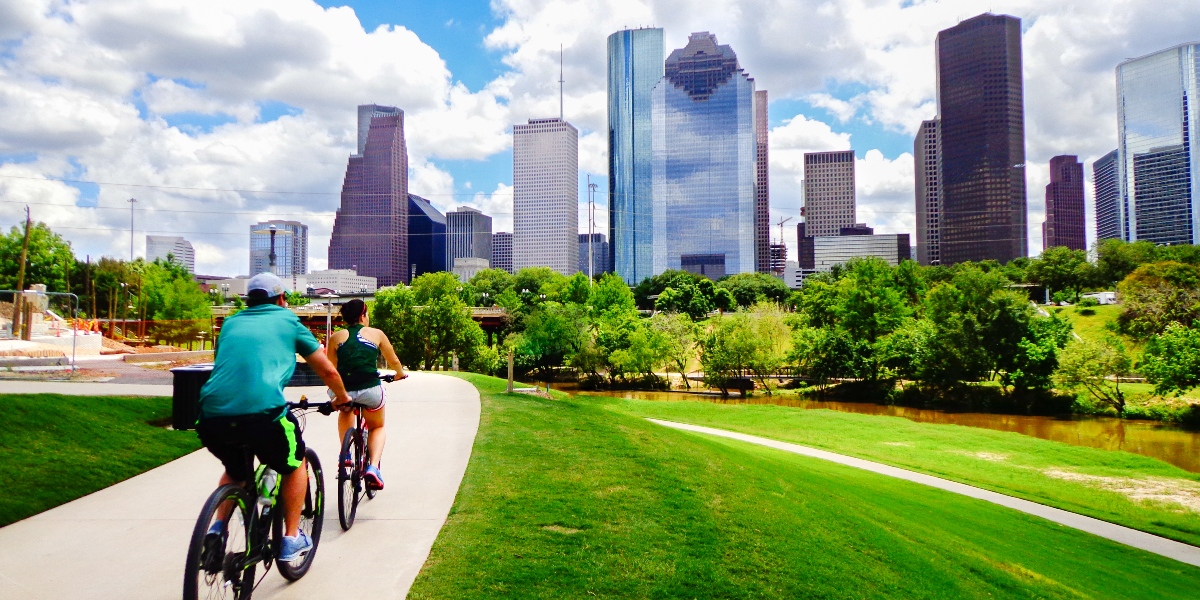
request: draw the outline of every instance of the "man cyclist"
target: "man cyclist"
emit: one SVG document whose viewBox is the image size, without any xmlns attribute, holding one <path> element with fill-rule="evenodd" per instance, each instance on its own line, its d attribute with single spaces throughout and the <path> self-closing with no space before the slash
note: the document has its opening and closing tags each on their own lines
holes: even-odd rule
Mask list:
<svg viewBox="0 0 1200 600">
<path fill-rule="evenodd" d="M 333 334 L 326 349 L 328 358 L 341 376 L 348 394 L 353 401 L 366 405 L 364 416 L 368 430 L 367 440 L 369 464 L 364 474 L 366 485 L 381 490 L 384 486 L 379 467 L 386 437 L 385 428 L 384 392 L 377 373 L 378 357 L 382 354 L 391 370 L 395 370 L 398 378 L 404 379 L 403 368 L 385 333 L 369 326 L 369 318 L 364 301 L 356 299 L 343 304 L 341 314 L 347 327 Z M 352 412 L 344 411 L 339 414 L 338 428 L 339 444 L 354 422 Z M 343 464 L 351 459 L 347 456 L 341 456 Z M 331 386 L 329 392 L 332 398 L 336 392 Z"/>
<path fill-rule="evenodd" d="M 244 472 L 243 447 L 248 446 L 261 461 L 281 476 L 280 497 L 283 507 L 286 530 L 279 559 L 288 562 L 301 559 L 312 549 L 312 540 L 303 532 L 299 532 L 299 521 L 307 486 L 305 447 L 297 421 L 287 409 L 282 389 L 292 376 L 296 365 L 295 355 L 300 354 L 331 391 L 335 405 L 350 402 L 335 367 L 329 362 L 316 339 L 287 307 L 283 282 L 273 274 L 262 272 L 248 281 L 247 308 L 226 319 L 221 329 L 219 343 L 211 376 L 201 390 L 199 404 L 200 413 L 196 429 L 202 443 L 226 467 L 219 483 L 241 485 L 254 475 Z M 223 521 L 229 515 L 229 508 L 222 511 L 222 519 L 210 526 L 209 535 L 223 536 Z"/>
</svg>

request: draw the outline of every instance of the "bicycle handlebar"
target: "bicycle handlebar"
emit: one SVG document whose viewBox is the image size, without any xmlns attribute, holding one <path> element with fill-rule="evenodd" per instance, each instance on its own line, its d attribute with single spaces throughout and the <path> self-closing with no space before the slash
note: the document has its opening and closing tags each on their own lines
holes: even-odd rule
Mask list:
<svg viewBox="0 0 1200 600">
<path fill-rule="evenodd" d="M 289 410 L 295 409 L 304 410 L 315 410 L 320 413 L 327 416 L 331 414 L 340 407 L 334 406 L 332 401 L 315 403 L 310 402 L 307 397 L 302 395 L 300 402 L 295 403 L 291 402 L 286 403 Z M 377 374 L 379 379 L 386 382 L 393 382 L 397 374 L 391 371 Z M 350 402 L 340 406 L 363 408 L 371 408 L 367 405 L 355 402 Z M 407 378 L 407 373 L 400 378 L 402 379 Z"/>
</svg>

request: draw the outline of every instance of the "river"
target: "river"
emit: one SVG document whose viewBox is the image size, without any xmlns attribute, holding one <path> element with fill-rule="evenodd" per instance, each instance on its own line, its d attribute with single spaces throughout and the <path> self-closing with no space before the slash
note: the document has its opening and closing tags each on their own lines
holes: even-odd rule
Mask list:
<svg viewBox="0 0 1200 600">
<path fill-rule="evenodd" d="M 809 400 L 790 396 L 769 396 L 761 394 L 745 398 L 734 396 L 723 398 L 717 394 L 693 394 L 678 392 L 625 391 L 579 391 L 574 383 L 558 383 L 550 386 L 563 391 L 588 395 L 644 400 L 679 400 L 702 401 L 727 404 L 769 404 L 806 409 L 824 409 L 865 414 L 903 417 L 917 422 L 958 425 L 1013 432 L 1063 443 L 1109 450 L 1122 450 L 1155 458 L 1192 472 L 1200 473 L 1200 433 L 1157 422 L 1124 420 L 1108 417 L 1056 417 L 954 412 L 875 404 Z"/>
</svg>

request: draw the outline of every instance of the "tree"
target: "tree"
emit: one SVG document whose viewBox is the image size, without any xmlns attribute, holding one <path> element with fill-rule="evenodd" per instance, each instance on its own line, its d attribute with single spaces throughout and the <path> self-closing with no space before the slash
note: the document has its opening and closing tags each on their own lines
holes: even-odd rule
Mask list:
<svg viewBox="0 0 1200 600">
<path fill-rule="evenodd" d="M 1129 243 L 1116 239 L 1097 240 L 1095 247 L 1097 258 L 1097 278 L 1104 285 L 1113 285 L 1123 280 L 1143 264 L 1155 262 L 1158 260 L 1158 249 L 1153 243 L 1145 241 Z"/>
<path fill-rule="evenodd" d="M 757 377 L 761 386 L 771 395 L 771 387 L 768 383 L 767 377 L 778 374 L 783 366 L 791 349 L 790 328 L 786 325 L 785 314 L 780 305 L 769 300 L 752 305 L 741 317 L 748 321 L 755 342 L 748 365 L 749 370 Z"/>
<path fill-rule="evenodd" d="M 528 366 L 539 369 L 561 366 L 567 357 L 575 352 L 585 344 L 589 325 L 586 315 L 586 308 L 577 304 L 563 304 L 552 301 L 547 301 L 531 310 L 525 319 L 524 326 L 522 352 L 529 357 Z"/>
<path fill-rule="evenodd" d="M 547 267 L 527 267 L 517 272 L 513 281 L 513 289 L 527 306 L 531 306 L 551 297 L 554 290 L 559 289 L 566 278 L 561 274 Z"/>
<path fill-rule="evenodd" d="M 1150 339 L 1138 369 L 1155 387 L 1155 393 L 1181 395 L 1185 392 L 1200 385 L 1200 330 L 1177 323 L 1170 323 L 1159 336 Z"/>
<path fill-rule="evenodd" d="M 1053 377 L 1054 384 L 1061 389 L 1073 391 L 1082 388 L 1088 392 L 1093 399 L 1116 410 L 1119 416 L 1123 416 L 1126 405 L 1125 395 L 1121 388 L 1121 379 L 1132 375 L 1133 362 L 1120 339 L 1115 337 L 1109 337 L 1101 341 L 1075 340 L 1067 344 L 1058 357 L 1058 367 Z"/>
<path fill-rule="evenodd" d="M 748 319 L 741 313 L 716 317 L 710 320 L 710 329 L 700 338 L 700 362 L 704 372 L 704 379 L 707 384 L 720 389 L 723 395 L 728 395 L 728 384 L 730 379 L 744 375 L 749 368 L 756 348 L 755 333 Z"/>
<path fill-rule="evenodd" d="M 665 363 L 674 368 L 680 375 L 685 384 L 685 388 L 690 390 L 690 383 L 687 377 L 691 360 L 695 357 L 696 331 L 696 326 L 687 315 L 678 313 L 658 313 L 651 318 L 649 322 L 650 327 L 663 335 L 665 349 L 664 353 Z"/>
<path fill-rule="evenodd" d="M 747 307 L 762 301 L 771 301 L 781 304 L 785 302 L 791 292 L 787 285 L 780 279 L 765 273 L 741 273 L 727 276 L 717 283 L 717 287 L 728 290 L 733 296 L 738 306 Z"/>
<path fill-rule="evenodd" d="M 1200 316 L 1200 267 L 1169 261 L 1142 265 L 1122 281 L 1118 287 L 1125 308 L 1119 319 L 1121 326 L 1132 335 L 1140 339 L 1148 339 L 1164 331 L 1169 324 L 1177 322 L 1189 328 Z"/>
<path fill-rule="evenodd" d="M 473 277 L 469 281 L 470 286 L 479 296 L 478 302 L 480 306 L 488 307 L 497 305 L 498 299 L 503 292 L 512 288 L 513 284 L 513 276 L 501 269 L 485 269 L 480 271 Z"/>
<path fill-rule="evenodd" d="M 598 315 L 611 312 L 624 314 L 633 313 L 636 309 L 634 295 L 620 277 L 613 273 L 605 273 L 599 279 L 589 295 L 588 303 L 593 309 L 594 314 Z"/>
<path fill-rule="evenodd" d="M 70 244 L 42 222 L 36 222 L 31 226 L 24 285 L 27 290 L 32 284 L 45 284 L 49 292 L 71 292 L 68 284 L 76 262 Z M 15 289 L 17 285 L 17 278 L 25 232 L 23 226 L 13 226 L 7 235 L 0 236 L 0 289 Z"/>
<path fill-rule="evenodd" d="M 1011 387 L 1011 396 L 1026 396 L 1031 390 L 1044 390 L 1050 388 L 1052 376 L 1058 364 L 1059 350 L 1066 344 L 1070 334 L 1070 324 L 1052 315 L 1051 317 L 1035 317 L 1031 322 L 1027 333 L 1018 343 L 1018 350 L 1012 357 L 1011 362 L 1001 361 L 1005 368 L 1001 372 L 1001 384 L 1005 387 Z"/>
<path fill-rule="evenodd" d="M 636 373 L 651 381 L 657 381 L 655 370 L 668 361 L 670 348 L 664 332 L 649 326 L 643 321 L 638 321 L 628 335 L 628 347 L 612 351 L 609 360 L 614 370 L 620 373 Z"/>
<path fill-rule="evenodd" d="M 414 279 L 412 289 L 398 287 L 384 288 L 376 292 L 376 300 L 372 308 L 372 324 L 387 334 L 402 362 L 428 369 L 447 361 L 452 352 L 470 360 L 485 344 L 482 329 L 470 316 L 468 308 L 459 296 L 460 292 L 449 284 L 455 278 L 447 273 L 429 273 Z"/>
<path fill-rule="evenodd" d="M 645 279 L 634 288 L 633 293 L 637 308 L 644 310 L 654 309 L 655 300 L 650 296 L 657 296 L 668 287 L 680 288 L 684 282 L 695 285 L 708 280 L 703 275 L 679 270 L 667 270 L 660 274 Z"/>
<path fill-rule="evenodd" d="M 655 301 L 655 310 L 686 314 L 694 320 L 704 319 L 713 310 L 712 293 L 713 287 L 710 281 L 706 287 L 681 279 L 663 290 Z"/>
<path fill-rule="evenodd" d="M 1083 288 L 1089 285 L 1094 278 L 1090 264 L 1087 260 L 1086 252 L 1082 250 L 1072 250 L 1066 247 L 1060 246 L 1046 249 L 1041 256 L 1031 262 L 1025 273 L 1025 280 L 1046 286 L 1051 292 L 1068 291 L 1072 293 L 1076 301 Z"/>
<path fill-rule="evenodd" d="M 552 280 L 547 283 L 543 291 L 550 298 L 562 303 L 586 304 L 590 293 L 591 283 L 585 274 L 578 272 L 568 278 Z"/>
</svg>

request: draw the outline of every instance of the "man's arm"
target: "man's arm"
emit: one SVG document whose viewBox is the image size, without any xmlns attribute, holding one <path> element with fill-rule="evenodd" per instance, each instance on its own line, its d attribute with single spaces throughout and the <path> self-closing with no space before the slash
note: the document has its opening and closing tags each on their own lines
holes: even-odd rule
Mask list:
<svg viewBox="0 0 1200 600">
<path fill-rule="evenodd" d="M 304 357 L 309 366 L 334 393 L 333 406 L 339 406 L 351 401 L 347 394 L 340 376 L 334 366 L 319 348 L 318 350 Z"/>
</svg>

